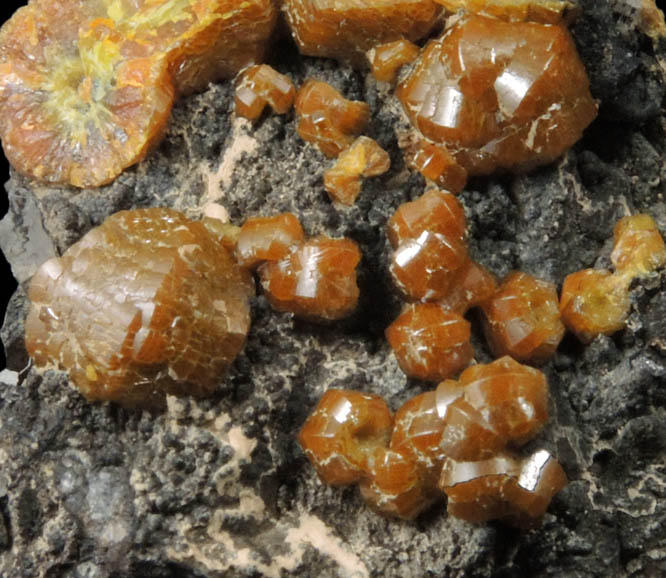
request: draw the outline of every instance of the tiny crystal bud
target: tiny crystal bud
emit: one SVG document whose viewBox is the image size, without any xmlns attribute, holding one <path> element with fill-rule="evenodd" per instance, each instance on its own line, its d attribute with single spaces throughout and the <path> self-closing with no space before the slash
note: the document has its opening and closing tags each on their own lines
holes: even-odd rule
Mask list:
<svg viewBox="0 0 666 578">
<path fill-rule="evenodd" d="M 292 107 L 296 93 L 294 85 L 290 78 L 279 73 L 268 65 L 262 64 L 249 67 L 241 73 L 235 87 L 235 110 L 237 114 L 254 121 L 259 118 L 268 104 L 276 114 L 286 114 Z"/>
<path fill-rule="evenodd" d="M 394 82 L 400 68 L 406 64 L 414 61 L 419 55 L 420 49 L 417 45 L 403 38 L 398 40 L 376 46 L 367 52 L 367 56 L 373 76 L 379 81 L 388 82 Z"/>
<path fill-rule="evenodd" d="M 617 273 L 633 276 L 642 276 L 666 266 L 666 246 L 654 220 L 649 214 L 638 214 L 633 216 L 625 217 L 619 220 L 614 229 L 614 244 L 611 256 L 611 260 L 616 269 Z"/>
</svg>

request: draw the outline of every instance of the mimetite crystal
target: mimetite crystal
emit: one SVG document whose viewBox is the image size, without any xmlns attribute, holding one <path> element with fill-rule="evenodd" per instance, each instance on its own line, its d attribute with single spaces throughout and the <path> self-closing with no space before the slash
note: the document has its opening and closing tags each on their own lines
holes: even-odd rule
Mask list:
<svg viewBox="0 0 666 578">
<path fill-rule="evenodd" d="M 305 239 L 305 234 L 297 217 L 291 213 L 285 213 L 270 217 L 252 217 L 247 219 L 241 227 L 235 242 L 235 255 L 239 263 L 245 267 L 254 268 L 265 261 L 277 261 L 283 259 L 294 249 L 301 245 Z"/>
<path fill-rule="evenodd" d="M 634 276 L 641 276 L 666 266 L 666 245 L 653 218 L 646 214 L 638 214 L 620 219 L 614 229 L 614 243 L 611 255 L 611 260 L 618 274 Z"/>
<path fill-rule="evenodd" d="M 242 72 L 236 83 L 235 89 L 234 100 L 236 114 L 254 121 L 259 118 L 268 104 L 276 114 L 285 114 L 290 110 L 294 102 L 296 91 L 295 87 L 290 78 L 279 73 L 268 65 L 263 64 L 250 67 Z"/>
<path fill-rule="evenodd" d="M 390 82 L 394 81 L 401 67 L 415 60 L 418 56 L 420 52 L 420 48 L 416 45 L 408 40 L 401 38 L 401 39 L 379 45 L 372 48 L 368 51 L 367 56 L 373 76 L 379 81 Z"/>
<path fill-rule="evenodd" d="M 250 324 L 249 300 L 254 291 L 250 276 L 237 265 L 231 255 L 200 222 L 193 222 L 175 210 L 153 208 L 116 213 L 87 234 L 61 257 L 52 259 L 43 264 L 33 278 L 29 290 L 31 305 L 25 325 L 26 348 L 38 366 L 55 366 L 67 371 L 72 381 L 88 399 L 116 401 L 128 406 L 146 406 L 163 404 L 166 393 L 201 396 L 213 392 L 221 376 L 243 347 Z"/>
<path fill-rule="evenodd" d="M 526 21 L 546 23 L 557 23 L 563 20 L 569 20 L 578 12 L 576 5 L 565 0 L 434 0 L 441 4 L 450 12 L 462 11 L 490 16 L 504 20 L 513 21 Z"/>
</svg>

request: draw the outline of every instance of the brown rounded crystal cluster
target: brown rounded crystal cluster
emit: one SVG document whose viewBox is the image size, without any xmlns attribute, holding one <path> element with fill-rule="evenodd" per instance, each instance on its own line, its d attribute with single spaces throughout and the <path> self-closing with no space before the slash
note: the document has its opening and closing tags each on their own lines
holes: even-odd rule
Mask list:
<svg viewBox="0 0 666 578">
<path fill-rule="evenodd" d="M 229 77 L 261 57 L 273 29 L 277 12 L 272 0 L 204 0 L 195 3 L 178 0 L 142 0 L 134 1 L 32 0 L 29 5 L 18 10 L 0 31 L 0 136 L 6 156 L 18 171 L 41 180 L 83 187 L 107 184 L 127 167 L 141 160 L 161 136 L 169 116 L 174 96 L 204 87 L 212 80 Z"/>
<path fill-rule="evenodd" d="M 376 511 L 408 519 L 415 517 L 445 493 L 448 497 L 448 514 L 473 522 L 501 519 L 521 527 L 533 526 L 543 516 L 554 494 L 565 486 L 567 479 L 560 465 L 548 452 L 541 450 L 524 457 L 516 453 L 514 449 L 535 438 L 547 421 L 548 388 L 544 374 L 506 357 L 489 364 L 470 367 L 461 374 L 459 381 L 445 380 L 435 390 L 421 394 L 409 400 L 392 416 L 385 402 L 376 396 L 350 391 L 328 390 L 300 431 L 299 441 L 321 478 L 327 483 L 339 485 L 359 483 L 362 496 Z"/>
<path fill-rule="evenodd" d="M 242 266 L 257 270 L 262 287 L 271 306 L 278 311 L 290 312 L 301 318 L 317 321 L 331 321 L 340 319 L 352 313 L 356 307 L 359 295 L 355 271 L 362 257 L 358 246 L 350 239 L 336 239 L 320 236 L 307 239 L 298 219 L 290 212 L 276 216 L 249 218 L 234 236 L 236 258 Z"/>
<path fill-rule="evenodd" d="M 466 243 L 466 222 L 462 206 L 452 194 L 432 189 L 416 200 L 400 206 L 388 222 L 388 238 L 394 250 L 390 270 L 396 285 L 406 300 L 420 302 L 407 305 L 401 315 L 386 329 L 386 336 L 400 366 L 407 375 L 430 381 L 440 381 L 456 374 L 470 363 L 473 357 L 473 350 L 470 341 L 470 325 L 462 316 L 467 309 L 487 299 L 495 290 L 495 277 L 468 257 Z"/>
<path fill-rule="evenodd" d="M 597 115 L 597 105 L 589 92 L 587 76 L 572 39 L 564 24 L 548 25 L 531 22 L 507 22 L 494 18 L 470 15 L 456 21 L 439 39 L 428 42 L 409 77 L 399 85 L 396 93 L 413 125 L 431 145 L 444 149 L 456 163 L 470 175 L 488 174 L 498 169 L 523 170 L 553 161 L 581 137 L 582 132 Z M 423 160 L 411 160 L 412 165 L 426 172 L 429 164 Z M 425 152 L 425 158 L 434 157 L 434 152 Z M 408 150 L 408 156 L 413 158 L 415 153 Z"/>
<path fill-rule="evenodd" d="M 633 279 L 642 277 L 666 266 L 666 246 L 652 217 L 645 214 L 640 214 L 623 218 L 616 224 L 614 231 L 614 245 L 610 258 L 615 268 L 615 273 L 601 269 L 587 269 L 575 272 L 566 277 L 563 284 L 560 300 L 560 309 L 565 325 L 584 342 L 588 342 L 600 335 L 610 335 L 623 328 L 630 309 L 629 287 Z"/>
<path fill-rule="evenodd" d="M 154 208 L 116 213 L 69 248 L 63 256 L 45 262 L 32 279 L 29 291 L 31 305 L 25 325 L 26 348 L 38 367 L 54 366 L 66 370 L 74 383 L 88 399 L 115 401 L 128 406 L 162 405 L 166 394 L 206 396 L 217 386 L 221 375 L 242 349 L 250 326 L 249 300 L 255 291 L 251 278 L 200 222 L 193 222 L 175 210 Z"/>
</svg>

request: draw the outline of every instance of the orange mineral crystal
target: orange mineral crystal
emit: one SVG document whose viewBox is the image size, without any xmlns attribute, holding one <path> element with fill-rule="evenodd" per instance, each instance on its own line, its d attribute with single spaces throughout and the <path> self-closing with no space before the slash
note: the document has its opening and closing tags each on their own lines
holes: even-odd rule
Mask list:
<svg viewBox="0 0 666 578">
<path fill-rule="evenodd" d="M 374 46 L 403 38 L 414 41 L 426 36 L 438 21 L 441 10 L 432 0 L 397 0 L 393 1 L 379 0 L 284 0 L 283 7 L 293 36 L 301 52 L 306 55 L 335 58 L 359 66 L 366 65 L 364 53 Z"/>
<path fill-rule="evenodd" d="M 328 321 L 340 319 L 352 313 L 358 301 L 359 291 L 356 280 L 356 268 L 361 258 L 360 250 L 353 241 L 346 239 L 333 239 L 321 236 L 309 240 L 280 260 L 264 263 L 258 270 L 262 285 L 268 300 L 272 307 L 279 311 L 291 312 L 300 317 L 312 320 Z"/>
<path fill-rule="evenodd" d="M 330 485 L 344 485 L 357 482 L 366 475 L 370 468 L 369 461 L 378 449 L 388 445 L 392 424 L 391 412 L 383 399 L 379 396 L 352 391 L 331 389 L 326 392 L 301 429 L 298 440 L 300 444 L 321 478 Z"/>
<path fill-rule="evenodd" d="M 402 313 L 386 330 L 386 337 L 402 370 L 409 376 L 428 381 L 440 381 L 454 375 L 469 364 L 473 357 L 473 351 L 470 341 L 470 324 L 460 315 L 446 310 L 434 303 L 409 304 Z"/>
<path fill-rule="evenodd" d="M 545 450 L 539 450 L 524 460 L 508 454 L 499 455 L 486 460 L 462 462 L 451 460 L 445 461 L 438 486 L 448 495 L 447 510 L 449 514 L 473 523 L 481 523 L 493 519 L 501 519 L 513 525 L 529 528 L 538 523 L 545 512 L 553 496 L 567 485 L 567 477 L 558 461 Z"/>
<path fill-rule="evenodd" d="M 493 297 L 481 305 L 485 318 L 484 329 L 495 356 L 509 355 L 518 360 L 527 360 L 537 363 L 544 362 L 554 354 L 564 334 L 565 328 L 561 321 L 555 285 L 521 272 L 514 272 L 505 279 Z"/>
<path fill-rule="evenodd" d="M 361 177 L 371 177 L 383 174 L 390 169 L 390 158 L 387 152 L 374 140 L 364 136 L 359 136 L 352 145 L 341 153 L 332 167 L 324 172 L 324 186 L 332 200 L 345 205 L 353 205 L 361 190 Z"/>
<path fill-rule="evenodd" d="M 239 263 L 245 267 L 254 268 L 264 261 L 278 261 L 284 258 L 304 241 L 305 237 L 304 232 L 297 217 L 290 213 L 284 213 L 273 217 L 258 217 L 248 218 L 242 226 L 236 240 L 235 255 Z"/>
<path fill-rule="evenodd" d="M 577 12 L 575 5 L 565 0 L 434 0 L 441 4 L 450 12 L 462 11 L 490 16 L 504 20 L 513 21 L 527 21 L 554 24 L 561 21 L 571 19 Z"/>
<path fill-rule="evenodd" d="M 367 56 L 373 76 L 379 81 L 388 82 L 394 82 L 401 67 L 413 61 L 418 57 L 420 50 L 418 46 L 408 40 L 401 38 L 401 39 L 386 43 L 376 46 L 368 51 Z"/>
<path fill-rule="evenodd" d="M 566 277 L 563 284 L 560 301 L 560 307 L 562 318 L 567 328 L 573 332 L 582 342 L 589 342 L 599 335 L 610 335 L 624 328 L 626 319 L 630 309 L 630 302 L 628 288 L 628 280 L 621 276 L 611 274 L 608 270 L 594 269 L 586 269 L 571 274 Z"/>
<path fill-rule="evenodd" d="M 620 219 L 614 229 L 614 243 L 611 260 L 618 274 L 628 275 L 632 277 L 641 276 L 666 266 L 666 246 L 654 220 L 649 214 L 638 214 Z"/>
<path fill-rule="evenodd" d="M 277 72 L 268 65 L 263 64 L 252 66 L 242 72 L 236 84 L 234 101 L 236 114 L 254 121 L 259 118 L 268 104 L 276 114 L 286 114 L 292 107 L 296 93 L 294 85 L 290 78 Z"/>
<path fill-rule="evenodd" d="M 110 400 L 129 406 L 160 405 L 168 394 L 203 396 L 215 390 L 221 376 L 243 347 L 250 324 L 249 300 L 253 292 L 253 284 L 247 273 L 238 267 L 230 254 L 200 222 L 193 222 L 175 210 L 154 208 L 116 213 L 67 250 L 63 256 L 45 262 L 32 279 L 29 291 L 31 305 L 25 325 L 26 348 L 38 367 L 53 366 L 66 370 L 74 383 L 89 400 Z"/>
<path fill-rule="evenodd" d="M 467 170 L 461 166 L 451 154 L 446 147 L 434 144 L 422 139 L 415 140 L 411 138 L 402 143 L 405 162 L 410 167 L 416 170 L 431 182 L 453 193 L 458 193 L 464 189 L 468 176 Z"/>
<path fill-rule="evenodd" d="M 463 315 L 469 308 L 477 306 L 483 303 L 493 296 L 497 289 L 497 283 L 493 274 L 479 264 L 470 259 L 466 264 L 457 271 L 448 294 L 439 301 L 440 306 Z"/>
<path fill-rule="evenodd" d="M 306 141 L 315 144 L 327 157 L 337 157 L 345 148 L 349 147 L 365 128 L 369 120 L 369 107 L 365 102 L 347 100 L 332 86 L 324 82 L 309 79 L 299 90 L 296 95 L 295 108 L 298 134 Z"/>
<path fill-rule="evenodd" d="M 162 135 L 176 94 L 204 87 L 209 81 L 234 74 L 260 56 L 273 27 L 277 11 L 271 0 L 252 0 L 240 3 L 230 0 L 204 0 L 194 3 L 177 0 L 141 0 L 135 1 L 32 0 L 29 5 L 18 10 L 0 31 L 0 135 L 7 158 L 18 171 L 44 181 L 81 187 L 98 186 L 110 182 L 127 167 L 141 160 Z"/>
<path fill-rule="evenodd" d="M 470 175 L 488 174 L 499 168 L 513 170 L 527 169 L 553 161 L 581 137 L 583 129 L 597 116 L 597 105 L 589 92 L 587 75 L 566 26 L 504 21 L 478 16 L 468 16 L 457 22 L 440 38 L 429 43 L 422 53 L 411 75 L 397 88 L 397 94 L 412 124 L 430 141 L 444 147 Z"/>
</svg>

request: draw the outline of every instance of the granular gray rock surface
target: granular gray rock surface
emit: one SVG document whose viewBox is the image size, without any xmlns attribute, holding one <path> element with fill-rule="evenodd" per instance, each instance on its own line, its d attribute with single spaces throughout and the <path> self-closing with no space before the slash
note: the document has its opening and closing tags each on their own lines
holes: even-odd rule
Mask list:
<svg viewBox="0 0 666 578">
<path fill-rule="evenodd" d="M 0 376 L 0 577 L 98 578 L 345 577 L 666 577 L 666 275 L 656 275 L 632 287 L 632 310 L 627 330 L 584 346 L 569 335 L 545 370 L 551 388 L 550 423 L 532 446 L 547 448 L 559 458 L 572 482 L 555 498 L 540 528 L 520 532 L 497 523 L 475 526 L 448 517 L 442 503 L 413 522 L 391 521 L 370 512 L 353 489 L 330 488 L 320 483 L 296 442 L 297 431 L 323 392 L 332 386 L 383 394 L 393 408 L 432 386 L 403 377 L 382 335 L 401 307 L 388 279 L 388 245 L 383 225 L 398 205 L 423 193 L 424 181 L 404 168 L 397 146 L 396 126 L 405 126 L 396 103 L 388 91 L 360 73 L 328 61 L 303 58 L 284 40 L 275 51 L 274 65 L 299 83 L 309 76 L 327 80 L 351 98 L 367 100 L 374 112 L 368 133 L 389 150 L 394 165 L 387 175 L 367 181 L 356 205 L 346 210 L 332 206 L 322 187 L 322 172 L 330 163 L 296 136 L 293 117 L 267 116 L 255 125 L 233 117 L 231 83 L 216 85 L 177 104 L 166 139 L 150 158 L 98 191 L 46 188 L 14 174 L 6 186 L 11 210 L 0 225 L 0 243 L 20 283 L 1 331 L 9 366 Z M 201 401 L 169 397 L 167 410 L 156 414 L 85 402 L 62 372 L 39 373 L 30 364 L 22 340 L 27 282 L 42 261 L 61 252 L 113 212 L 134 207 L 170 206 L 198 218 L 211 201 L 224 206 L 235 224 L 249 216 L 294 211 L 308 232 L 351 237 L 362 247 L 360 310 L 349 320 L 321 328 L 272 311 L 260 294 L 253 303 L 253 324 L 246 348 L 212 398 Z M 468 215 L 472 255 L 500 276 L 516 268 L 560 284 L 566 274 L 582 268 L 608 265 L 614 221 L 630 212 L 649 212 L 666 232 L 666 117 L 664 113 L 666 30 L 651 1 L 583 0 L 581 16 L 572 29 L 590 76 L 593 95 L 601 101 L 600 115 L 581 141 L 558 162 L 522 176 L 504 175 L 471 181 L 460 197 Z M 491 360 L 482 336 L 474 340 L 478 362 Z M 478 318 L 471 317 L 478 336 Z"/>
</svg>

